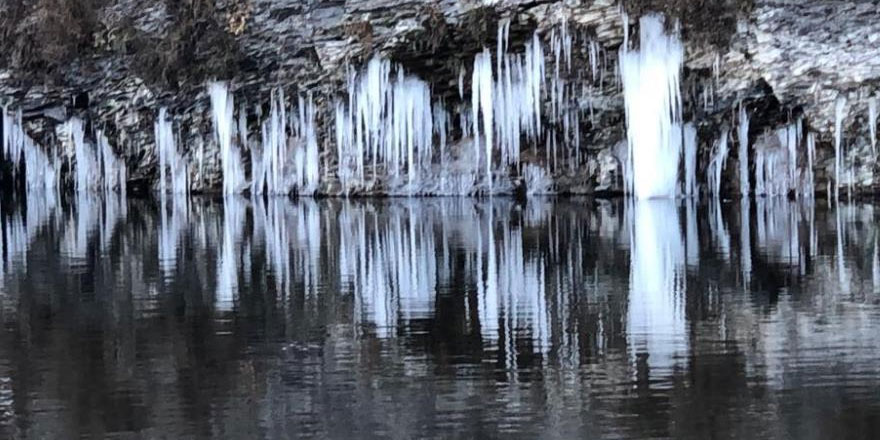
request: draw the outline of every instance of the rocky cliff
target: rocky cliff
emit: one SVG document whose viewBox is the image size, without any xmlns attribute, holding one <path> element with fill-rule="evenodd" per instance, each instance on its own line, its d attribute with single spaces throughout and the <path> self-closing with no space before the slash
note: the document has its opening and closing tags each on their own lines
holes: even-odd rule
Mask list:
<svg viewBox="0 0 880 440">
<path fill-rule="evenodd" d="M 162 106 L 172 118 L 178 148 L 190 164 L 188 170 L 193 190 L 218 190 L 222 169 L 207 83 L 226 80 L 235 99 L 235 114 L 251 137 L 240 143 L 246 175 L 252 174 L 248 151 L 260 144 L 260 127 L 272 113 L 273 89 L 285 92 L 284 106 L 293 116 L 299 111 L 298 96 L 314 102 L 314 123 L 321 177 L 318 193 L 394 193 L 389 185 L 360 186 L 354 191 L 342 190 L 337 125 L 339 104 L 351 103 L 353 73 L 361 72 L 376 55 L 429 86 L 431 101 L 444 103 L 453 122 L 471 110 L 475 57 L 487 49 L 500 79 L 500 52 L 522 56 L 538 39 L 545 67 L 540 99 L 542 132 L 519 139 L 516 164 L 495 163 L 497 193 L 524 188 L 536 192 L 620 192 L 626 135 L 623 94 L 618 69 L 621 44 L 638 46 L 639 16 L 663 13 L 670 33 L 680 36 L 685 49 L 681 80 L 682 120 L 697 127 L 697 182 L 704 188 L 723 132 L 736 133 L 741 107 L 749 117 L 749 172 L 754 183 L 768 152 L 787 148 L 777 129 L 797 125 L 794 160 L 801 171 L 813 160 L 817 191 L 827 191 L 829 181 L 864 192 L 873 191 L 875 162 L 871 139 L 870 103 L 880 89 L 880 3 L 874 0 L 829 1 L 741 0 L 664 1 L 568 0 L 444 0 L 433 2 L 390 0 L 283 1 L 279 0 L 2 0 L 0 10 L 0 87 L 10 112 L 20 108 L 26 131 L 45 149 L 65 158 L 61 177 L 69 182 L 73 155 L 63 123 L 74 116 L 86 121 L 86 138 L 93 138 L 99 129 L 127 165 L 129 187 L 153 188 L 158 177 L 154 124 Z M 467 163 L 474 135 L 465 123 L 448 122 L 449 161 Z M 738 189 L 736 153 L 723 159 L 721 192 L 735 193 Z M 840 161 L 835 175 L 835 119 L 841 120 Z M 808 133 L 815 133 L 816 158 L 807 157 Z M 301 136 L 292 119 L 287 129 L 291 137 Z M 435 164 L 445 160 L 442 152 L 426 161 Z M 203 151 L 196 171 L 196 150 Z M 373 174 L 391 173 L 386 166 Z"/>
</svg>

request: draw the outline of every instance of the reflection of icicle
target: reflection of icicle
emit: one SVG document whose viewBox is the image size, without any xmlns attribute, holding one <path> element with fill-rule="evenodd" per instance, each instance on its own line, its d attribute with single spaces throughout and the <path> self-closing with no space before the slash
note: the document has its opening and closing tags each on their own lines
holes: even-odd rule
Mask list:
<svg viewBox="0 0 880 440">
<path fill-rule="evenodd" d="M 699 239 L 697 225 L 697 214 L 696 199 L 690 199 L 685 202 L 686 204 L 686 246 L 687 264 L 690 266 L 697 266 L 699 263 Z"/>
<path fill-rule="evenodd" d="M 710 229 L 714 236 L 714 240 L 720 255 L 726 260 L 730 260 L 730 237 L 722 215 L 720 199 L 715 197 L 710 204 L 710 210 L 711 212 L 709 220 Z"/>
<path fill-rule="evenodd" d="M 75 261 L 86 257 L 88 248 L 88 240 L 96 228 L 98 220 L 98 203 L 97 196 L 91 193 L 84 191 L 77 191 L 76 197 L 75 210 L 76 216 L 69 218 L 65 233 L 64 241 L 67 255 Z"/>
<path fill-rule="evenodd" d="M 160 269 L 166 279 L 170 279 L 176 269 L 177 263 L 177 257 L 180 242 L 187 227 L 190 207 L 188 198 L 184 196 L 175 196 L 171 198 L 170 215 L 164 197 L 160 205 L 159 245 L 158 256 Z"/>
<path fill-rule="evenodd" d="M 26 267 L 26 255 L 29 244 L 28 231 L 26 227 L 20 211 L 16 211 L 9 216 L 3 218 L 2 240 L 0 240 L 0 255 L 2 255 L 0 270 L 0 282 L 4 279 L 6 274 L 16 267 L 23 269 Z"/>
<path fill-rule="evenodd" d="M 101 224 L 100 235 L 100 248 L 103 254 L 108 252 L 117 226 L 127 215 L 127 200 L 124 193 L 119 193 L 107 192 L 103 197 L 103 214 L 100 219 Z"/>
<path fill-rule="evenodd" d="M 222 241 L 218 263 L 218 269 L 217 289 L 215 297 L 215 308 L 226 311 L 234 309 L 234 303 L 238 295 L 238 272 L 241 244 L 244 222 L 245 201 L 239 197 L 227 195 L 224 199 L 223 214 L 223 228 Z"/>
<path fill-rule="evenodd" d="M 747 283 L 751 274 L 752 268 L 751 245 L 750 212 L 751 202 L 747 197 L 740 200 L 740 261 L 743 279 L 743 283 Z"/>
<path fill-rule="evenodd" d="M 283 294 L 292 281 L 292 274 L 290 256 L 291 246 L 288 223 L 291 221 L 290 202 L 283 198 L 273 197 L 265 198 L 256 196 L 252 200 L 254 207 L 254 227 L 255 235 L 263 235 L 264 245 L 267 258 L 276 286 L 276 294 Z"/>
<path fill-rule="evenodd" d="M 800 265 L 801 260 L 799 239 L 797 229 L 797 215 L 793 202 L 780 198 L 757 199 L 756 206 L 756 224 L 757 228 L 756 243 L 761 253 L 779 263 L 783 263 L 795 267 Z"/>
<path fill-rule="evenodd" d="M 873 290 L 875 294 L 880 292 L 880 241 L 877 236 L 875 231 L 872 255 L 872 278 Z"/>
<path fill-rule="evenodd" d="M 846 271 L 844 260 L 844 236 L 843 225 L 841 217 L 842 206 L 839 203 L 835 205 L 836 237 L 836 258 L 839 286 L 843 294 L 848 294 L 850 290 L 850 283 L 848 275 Z"/>
<path fill-rule="evenodd" d="M 627 318 L 627 333 L 632 349 L 637 353 L 648 353 L 648 362 L 652 371 L 672 369 L 676 364 L 678 357 L 687 351 L 687 336 L 685 320 L 683 282 L 682 273 L 685 258 L 678 218 L 678 211 L 673 201 L 635 201 L 633 215 L 634 228 L 632 237 L 630 291 Z"/>
</svg>

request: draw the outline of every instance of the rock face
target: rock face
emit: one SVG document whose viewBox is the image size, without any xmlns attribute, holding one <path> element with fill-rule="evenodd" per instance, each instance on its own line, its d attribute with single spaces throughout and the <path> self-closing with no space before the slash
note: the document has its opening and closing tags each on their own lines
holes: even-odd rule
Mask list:
<svg viewBox="0 0 880 440">
<path fill-rule="evenodd" d="M 817 133 L 816 188 L 822 193 L 834 175 L 835 102 L 844 98 L 847 104 L 842 123 L 842 163 L 847 169 L 839 183 L 864 192 L 873 191 L 875 160 L 871 147 L 868 105 L 880 89 L 880 6 L 873 0 L 830 1 L 712 0 L 700 1 L 620 1 L 448 0 L 433 2 L 390 0 L 283 1 L 279 0 L 36 0 L 0 0 L 0 88 L 12 110 L 20 108 L 29 134 L 45 148 L 68 148 L 60 125 L 73 115 L 88 121 L 87 138 L 100 128 L 128 166 L 130 187 L 152 188 L 158 176 L 153 124 L 161 107 L 166 107 L 176 126 L 179 150 L 190 160 L 192 189 L 209 191 L 221 188 L 221 163 L 206 84 L 214 79 L 228 82 L 250 137 L 241 145 L 246 169 L 250 170 L 248 150 L 260 147 L 260 125 L 269 117 L 273 90 L 284 90 L 291 114 L 297 112 L 297 96 L 313 98 L 321 177 L 320 194 L 352 193 L 340 187 L 335 108 L 338 102 L 348 103 L 350 73 L 359 71 L 376 54 L 428 84 L 433 101 L 444 103 L 450 114 L 449 153 L 461 167 L 470 160 L 461 152 L 473 150 L 472 134 L 456 121 L 473 108 L 470 95 L 474 57 L 487 48 L 498 63 L 499 35 L 508 54 L 521 54 L 536 34 L 544 54 L 545 80 L 541 94 L 544 132 L 536 137 L 522 136 L 517 165 L 496 166 L 494 192 L 511 192 L 524 185 L 531 192 L 617 193 L 622 190 L 626 132 L 622 92 L 616 64 L 623 40 L 637 41 L 639 15 L 659 12 L 669 17 L 670 31 L 680 33 L 686 51 L 682 79 L 683 119 L 698 125 L 697 180 L 705 189 L 706 173 L 723 126 L 737 126 L 736 109 L 744 105 L 750 115 L 750 174 L 755 178 L 755 161 L 767 132 L 802 119 L 802 133 Z M 730 153 L 724 168 L 723 193 L 739 189 L 737 155 Z M 360 188 L 363 193 L 401 192 L 382 178 L 383 169 L 374 171 L 381 184 Z M 803 168 L 807 162 L 805 135 L 797 137 L 796 163 Z M 435 165 L 444 159 L 441 155 L 427 159 Z M 446 168 L 428 171 L 440 178 Z"/>
</svg>

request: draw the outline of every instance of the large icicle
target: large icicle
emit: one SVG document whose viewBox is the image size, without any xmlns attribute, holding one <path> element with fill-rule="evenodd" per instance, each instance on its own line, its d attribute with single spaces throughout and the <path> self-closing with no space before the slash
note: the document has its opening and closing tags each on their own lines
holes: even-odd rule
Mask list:
<svg viewBox="0 0 880 440">
<path fill-rule="evenodd" d="M 841 96 L 836 99 L 835 108 L 835 171 L 834 192 L 835 200 L 839 201 L 840 175 L 842 164 L 842 123 L 846 113 L 846 98 Z"/>
<path fill-rule="evenodd" d="M 685 171 L 685 188 L 684 192 L 686 196 L 692 196 L 697 195 L 696 170 L 697 160 L 697 130 L 693 123 L 687 123 L 684 127 L 683 133 L 684 149 Z"/>
<path fill-rule="evenodd" d="M 721 177 L 723 171 L 726 167 L 726 163 L 729 151 L 729 143 L 728 139 L 729 129 L 724 127 L 716 145 L 716 149 L 711 160 L 707 170 L 707 182 L 708 180 L 711 195 L 716 198 L 720 197 Z"/>
<path fill-rule="evenodd" d="M 100 190 L 100 171 L 98 159 L 93 148 L 85 142 L 84 126 L 82 120 L 76 117 L 72 117 L 66 124 L 65 129 L 73 145 L 74 154 L 76 166 L 75 179 L 75 188 L 77 192 L 96 191 Z"/>
<path fill-rule="evenodd" d="M 213 120 L 217 142 L 220 152 L 223 176 L 223 193 L 229 195 L 241 192 L 245 187 L 245 176 L 242 161 L 242 157 L 238 147 L 233 144 L 233 135 L 234 119 L 233 114 L 234 104 L 232 95 L 228 92 L 228 85 L 224 82 L 214 82 L 209 85 L 209 92 L 211 99 Z"/>
<path fill-rule="evenodd" d="M 269 118 L 263 122 L 261 131 L 262 137 L 261 149 L 253 149 L 251 153 L 252 161 L 252 179 L 251 188 L 252 194 L 286 195 L 290 192 L 292 179 L 290 175 L 293 171 L 289 167 L 288 135 L 286 125 L 285 98 L 282 90 L 273 90 L 271 98 Z"/>
<path fill-rule="evenodd" d="M 878 98 L 879 97 L 875 96 L 870 98 L 868 102 L 869 116 L 868 121 L 872 154 L 876 155 L 876 149 L 877 137 L 876 130 L 877 126 L 878 108 Z"/>
<path fill-rule="evenodd" d="M 647 15 L 640 19 L 640 51 L 632 51 L 624 45 L 621 50 L 620 67 L 624 90 L 628 140 L 633 177 L 633 186 L 631 190 L 637 198 L 674 197 L 677 180 L 680 154 L 671 134 L 681 115 L 681 103 L 679 85 L 681 67 L 683 59 L 683 49 L 678 37 L 665 34 L 663 17 L 658 15 Z"/>
<path fill-rule="evenodd" d="M 423 178 L 423 172 L 429 169 L 435 156 L 434 132 L 441 136 L 439 148 L 441 161 L 446 157 L 443 152 L 448 118 L 442 103 L 432 103 L 430 86 L 419 78 L 406 74 L 401 67 L 397 67 L 393 80 L 390 75 L 391 65 L 387 60 L 377 57 L 368 63 L 367 68 L 359 74 L 351 73 L 348 86 L 349 96 L 347 105 L 338 100 L 335 105 L 335 133 L 338 159 L 337 174 L 344 191 L 348 192 L 356 185 L 366 186 L 364 179 L 364 162 L 369 161 L 373 169 L 374 185 L 379 170 L 384 168 L 390 192 L 402 189 L 405 193 L 412 194 L 430 191 Z M 439 116 L 442 120 L 434 121 Z"/>
<path fill-rule="evenodd" d="M 750 191 L 749 175 L 748 148 L 749 125 L 750 121 L 744 105 L 740 105 L 739 112 L 738 141 L 738 159 L 739 169 L 740 191 L 741 196 L 747 197 Z"/>
<path fill-rule="evenodd" d="M 806 184 L 804 192 L 807 197 L 812 199 L 815 194 L 814 168 L 816 145 L 816 138 L 815 133 L 809 133 L 807 136 L 807 159 L 806 180 Z"/>
<path fill-rule="evenodd" d="M 472 86 L 472 105 L 474 132 L 474 143 L 475 153 L 479 158 L 481 147 L 485 151 L 484 156 L 486 176 L 490 189 L 492 184 L 492 168 L 493 128 L 493 83 L 491 59 L 491 55 L 485 47 L 482 53 L 476 55 L 473 63 Z M 484 145 L 481 145 L 481 126 L 483 136 L 485 140 Z"/>
<path fill-rule="evenodd" d="M 106 136 L 99 130 L 96 134 L 98 153 L 102 171 L 103 191 L 108 194 L 114 191 L 124 194 L 126 193 L 127 170 L 124 161 L 116 155 L 112 149 Z"/>
<path fill-rule="evenodd" d="M 318 135 L 316 131 L 314 105 L 311 97 L 306 100 L 303 96 L 299 96 L 299 126 L 297 132 L 299 141 L 294 151 L 294 161 L 296 180 L 296 189 L 300 195 L 313 195 L 318 188 L 320 175 L 320 167 L 317 140 Z"/>
<path fill-rule="evenodd" d="M 159 158 L 159 192 L 162 197 L 169 192 L 176 194 L 187 194 L 189 190 L 189 177 L 187 164 L 177 149 L 171 120 L 167 117 L 167 109 L 162 107 L 159 112 L 154 128 L 156 144 Z M 167 183 L 170 177 L 170 185 Z"/>
<path fill-rule="evenodd" d="M 25 133 L 22 123 L 21 110 L 17 111 L 14 118 L 4 110 L 4 141 L 7 146 L 6 150 L 10 157 L 15 157 L 19 152 L 23 152 L 25 164 L 25 182 L 28 195 L 37 194 L 45 196 L 52 201 L 59 192 L 60 170 L 60 161 L 57 154 L 48 154 Z"/>
</svg>

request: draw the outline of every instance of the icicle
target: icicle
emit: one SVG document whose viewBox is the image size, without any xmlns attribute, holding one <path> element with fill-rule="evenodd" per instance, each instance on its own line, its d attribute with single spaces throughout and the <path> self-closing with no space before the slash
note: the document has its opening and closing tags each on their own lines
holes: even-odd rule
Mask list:
<svg viewBox="0 0 880 440">
<path fill-rule="evenodd" d="M 750 122 L 745 106 L 741 104 L 739 110 L 738 143 L 738 159 L 739 169 L 740 191 L 741 196 L 748 197 L 750 190 L 749 176 L 748 149 L 749 124 Z"/>
<path fill-rule="evenodd" d="M 876 150 L 877 136 L 876 131 L 877 127 L 878 107 L 878 100 L 879 98 L 875 96 L 869 99 L 868 104 L 869 115 L 868 120 L 869 131 L 870 135 L 871 147 L 872 154 L 876 155 Z"/>
<path fill-rule="evenodd" d="M 640 19 L 640 48 L 638 52 L 628 50 L 625 43 L 621 50 L 621 75 L 623 80 L 628 139 L 634 186 L 632 190 L 637 198 L 674 197 L 677 181 L 680 152 L 670 143 L 672 127 L 680 120 L 681 106 L 679 79 L 683 56 L 682 46 L 678 38 L 664 34 L 664 19 L 658 15 L 647 15 Z"/>
<path fill-rule="evenodd" d="M 300 140 L 294 151 L 294 163 L 298 194 L 304 195 L 312 195 L 318 188 L 320 176 L 320 165 L 315 124 L 315 117 L 314 104 L 311 96 L 306 100 L 303 96 L 299 96 L 299 124 L 298 132 Z"/>
<path fill-rule="evenodd" d="M 106 136 L 99 130 L 96 133 L 98 152 L 102 169 L 103 189 L 106 194 L 115 191 L 125 195 L 126 189 L 127 170 L 124 163 L 113 151 Z"/>
<path fill-rule="evenodd" d="M 2 105 L 2 122 L 3 126 L 2 151 L 11 162 L 15 165 L 17 165 L 21 151 L 22 142 L 18 139 L 14 139 L 13 133 L 15 122 L 13 115 L 9 113 L 8 105 Z"/>
<path fill-rule="evenodd" d="M 491 62 L 491 55 L 485 47 L 482 53 L 475 55 L 472 79 L 472 107 L 474 127 L 474 146 L 477 157 L 479 157 L 481 145 L 480 140 L 480 114 L 482 114 L 482 121 L 483 133 L 486 139 L 484 147 L 485 151 L 485 159 L 486 178 L 491 190 L 492 182 L 491 166 L 492 167 L 491 155 L 493 144 L 493 105 L 492 92 L 493 86 Z"/>
<path fill-rule="evenodd" d="M 187 163 L 178 151 L 176 145 L 174 135 L 172 122 L 167 116 L 167 109 L 163 107 L 160 109 L 158 117 L 156 121 L 154 130 L 159 159 L 159 169 L 160 173 L 159 190 L 162 197 L 168 192 L 167 175 L 170 171 L 171 186 L 170 191 L 174 194 L 185 194 L 189 192 L 189 175 Z"/>
<path fill-rule="evenodd" d="M 728 145 L 728 139 L 729 129 L 724 127 L 717 143 L 715 152 L 707 169 L 708 173 L 707 178 L 712 196 L 717 198 L 720 197 L 721 177 L 723 171 L 726 166 L 726 162 L 729 150 Z"/>
<path fill-rule="evenodd" d="M 66 124 L 65 128 L 74 148 L 74 155 L 76 164 L 75 183 L 75 187 L 78 192 L 95 191 L 99 190 L 101 181 L 100 176 L 100 166 L 94 150 L 85 141 L 84 128 L 83 123 L 78 117 L 73 117 Z"/>
<path fill-rule="evenodd" d="M 214 82 L 209 85 L 209 92 L 211 100 L 213 121 L 215 129 L 217 142 L 220 152 L 223 175 L 223 193 L 229 195 L 241 192 L 245 188 L 241 153 L 236 145 L 232 141 L 234 121 L 233 113 L 234 105 L 232 96 L 228 91 L 228 85 L 223 82 Z"/>
<path fill-rule="evenodd" d="M 796 190 L 797 170 L 797 150 L 798 142 L 797 129 L 800 119 L 796 122 L 789 124 L 786 130 L 786 142 L 785 144 L 788 155 L 788 180 L 786 188 L 787 191 Z"/>
<path fill-rule="evenodd" d="M 289 160 L 286 105 L 286 101 L 283 91 L 279 89 L 274 89 L 271 94 L 270 111 L 269 117 L 263 123 L 261 128 L 262 146 L 261 154 L 251 153 L 254 158 L 252 166 L 252 190 L 254 194 L 287 195 L 291 190 L 291 174 L 295 172 L 289 168 Z M 296 128 L 295 123 L 292 128 Z"/>
<path fill-rule="evenodd" d="M 685 180 L 685 193 L 688 197 L 697 195 L 696 172 L 697 150 L 697 130 L 693 123 L 687 123 L 684 127 L 683 142 L 684 140 Z"/>
<path fill-rule="evenodd" d="M 839 201 L 840 174 L 842 163 L 842 154 L 841 150 L 842 146 L 842 123 L 845 116 L 846 108 L 846 98 L 842 95 L 837 98 L 835 106 L 835 178 L 834 187 L 835 200 Z"/>
<path fill-rule="evenodd" d="M 590 41 L 589 46 L 589 60 L 592 77 L 592 81 L 594 84 L 597 80 L 599 75 L 598 63 L 599 59 L 599 46 L 598 42 L 594 41 Z"/>
<path fill-rule="evenodd" d="M 814 167 L 816 146 L 816 138 L 815 133 L 809 133 L 807 136 L 807 183 L 805 191 L 808 198 L 812 199 L 815 194 Z"/>
<path fill-rule="evenodd" d="M 6 151 L 23 153 L 25 164 L 25 184 L 28 197 L 35 195 L 53 200 L 59 191 L 60 169 L 60 161 L 57 154 L 48 154 L 25 133 L 22 122 L 20 109 L 14 118 L 10 114 L 4 113 L 4 141 L 9 143 Z"/>
<path fill-rule="evenodd" d="M 463 100 L 464 98 L 464 80 L 466 72 L 465 67 L 462 65 L 460 68 L 458 78 L 458 84 L 459 98 Z"/>
<path fill-rule="evenodd" d="M 720 54 L 716 53 L 713 63 L 712 68 L 712 75 L 713 79 L 716 84 L 719 82 L 720 74 L 720 70 L 721 58 Z"/>
<path fill-rule="evenodd" d="M 433 142 L 435 105 L 431 100 L 430 88 L 427 83 L 413 76 L 406 75 L 402 68 L 398 67 L 395 79 L 391 80 L 389 75 L 390 63 L 380 58 L 374 58 L 359 79 L 352 77 L 349 83 L 349 106 L 347 110 L 340 102 L 336 106 L 336 136 L 339 164 L 338 174 L 346 192 L 355 175 L 362 179 L 363 161 L 366 155 L 373 161 L 374 177 L 382 164 L 392 186 L 405 169 L 407 181 L 406 185 L 410 194 L 424 191 L 419 172 L 431 165 L 435 147 Z M 461 113 L 462 123 L 462 132 L 466 134 L 468 130 L 465 113 Z M 463 90 L 463 76 L 458 83 Z M 352 122 L 352 108 L 355 114 Z"/>
</svg>

